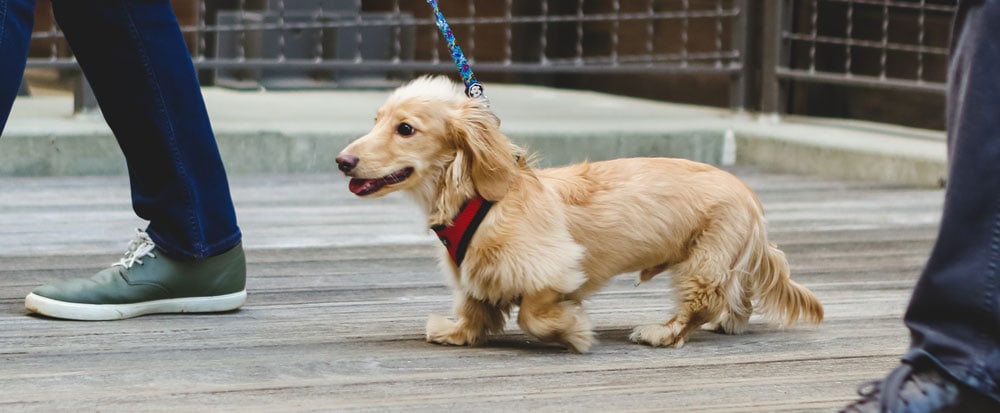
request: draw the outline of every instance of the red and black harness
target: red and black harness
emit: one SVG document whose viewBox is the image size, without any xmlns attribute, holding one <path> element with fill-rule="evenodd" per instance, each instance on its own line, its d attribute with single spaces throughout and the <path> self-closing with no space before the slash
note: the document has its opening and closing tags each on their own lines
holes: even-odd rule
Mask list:
<svg viewBox="0 0 1000 413">
<path fill-rule="evenodd" d="M 494 203 L 478 195 L 464 204 L 450 226 L 436 225 L 431 227 L 447 249 L 449 254 L 456 266 L 460 266 L 470 242 L 481 222 Z M 461 49 L 457 44 L 453 33 L 445 18 L 438 7 L 437 0 L 426 0 L 432 8 L 436 19 L 436 23 L 444 38 L 466 87 L 466 93 L 470 98 L 479 99 L 488 107 L 490 106 L 489 100 L 485 94 L 483 86 L 479 83 Z"/>
<path fill-rule="evenodd" d="M 465 256 L 469 244 L 482 221 L 494 203 L 478 195 L 463 204 L 451 225 L 435 225 L 430 228 L 435 232 L 446 249 L 456 266 L 460 266 Z"/>
</svg>

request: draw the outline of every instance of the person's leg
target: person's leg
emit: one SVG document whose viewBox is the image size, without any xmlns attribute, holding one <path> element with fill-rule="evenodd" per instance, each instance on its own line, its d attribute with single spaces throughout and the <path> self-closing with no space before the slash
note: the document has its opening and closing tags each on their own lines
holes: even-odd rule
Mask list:
<svg viewBox="0 0 1000 413">
<path fill-rule="evenodd" d="M 1 137 L 22 79 L 34 20 L 34 12 L 35 0 L 0 0 L 0 63 L 0 117 L 0 135 Z"/>
<path fill-rule="evenodd" d="M 952 377 L 1000 400 L 1000 276 L 1000 77 L 1000 1 L 988 1 L 978 5 L 964 5 L 957 19 L 949 71 L 949 92 L 947 98 L 948 147 L 950 168 L 940 233 L 925 269 L 916 287 L 904 321 L 911 331 L 912 340 L 911 351 L 904 359 L 914 364 L 926 360 L 941 367 Z"/>
<path fill-rule="evenodd" d="M 69 280 L 40 287 L 26 297 L 26 307 L 31 311 L 55 317 L 92 320 L 125 318 L 149 313 L 225 311 L 240 307 L 245 299 L 245 260 L 225 172 L 217 147 L 190 55 L 168 0 L 53 0 L 54 14 L 91 85 L 103 113 L 125 155 L 131 182 L 133 207 L 137 214 L 150 222 L 147 231 L 138 234 L 122 261 L 88 279 Z"/>
<path fill-rule="evenodd" d="M 240 235 L 225 173 L 189 53 L 168 0 L 54 0 L 53 5 L 55 16 L 91 85 L 103 113 L 126 157 L 132 185 L 133 205 L 138 216 L 150 221 L 148 232 L 157 245 L 172 254 L 191 259 L 200 259 L 219 254 L 240 242 Z"/>
<path fill-rule="evenodd" d="M 940 231 L 928 262 L 916 286 L 904 319 L 911 332 L 911 347 L 899 366 L 878 385 L 868 389 L 864 398 L 844 411 L 958 411 L 963 412 L 1000 411 L 1000 267 L 1000 109 L 1000 84 L 997 77 L 1000 72 L 1000 0 L 961 2 L 955 22 L 949 70 L 947 105 L 949 176 Z"/>
</svg>

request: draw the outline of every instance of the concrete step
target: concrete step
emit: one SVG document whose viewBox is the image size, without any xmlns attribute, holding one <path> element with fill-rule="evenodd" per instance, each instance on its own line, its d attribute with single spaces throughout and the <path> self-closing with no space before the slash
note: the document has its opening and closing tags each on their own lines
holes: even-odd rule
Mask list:
<svg viewBox="0 0 1000 413">
<path fill-rule="evenodd" d="M 539 154 L 543 165 L 559 165 L 573 162 L 637 156 L 681 157 L 718 165 L 750 165 L 776 172 L 789 172 L 932 187 L 941 185 L 946 178 L 944 133 L 860 122 L 791 117 L 758 116 L 721 109 L 659 102 L 597 93 L 519 85 L 489 85 L 491 101 L 502 122 L 502 130 L 520 144 Z M 347 143 L 368 131 L 376 111 L 390 91 L 386 90 L 288 91 L 250 92 L 206 87 L 204 95 L 227 168 L 231 174 L 278 173 L 321 173 L 337 171 L 334 158 Z M 65 96 L 18 98 L 0 144 L 0 176 L 94 175 L 125 174 L 124 160 L 111 133 L 99 113 L 72 115 L 72 99 Z"/>
</svg>

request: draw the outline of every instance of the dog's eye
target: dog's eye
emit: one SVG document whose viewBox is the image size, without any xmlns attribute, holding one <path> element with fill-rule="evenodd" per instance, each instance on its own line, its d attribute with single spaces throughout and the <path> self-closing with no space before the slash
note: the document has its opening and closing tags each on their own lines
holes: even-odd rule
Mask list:
<svg viewBox="0 0 1000 413">
<path fill-rule="evenodd" d="M 415 129 L 407 123 L 400 123 L 397 127 L 396 132 L 403 137 L 407 137 L 412 135 L 415 133 Z"/>
</svg>

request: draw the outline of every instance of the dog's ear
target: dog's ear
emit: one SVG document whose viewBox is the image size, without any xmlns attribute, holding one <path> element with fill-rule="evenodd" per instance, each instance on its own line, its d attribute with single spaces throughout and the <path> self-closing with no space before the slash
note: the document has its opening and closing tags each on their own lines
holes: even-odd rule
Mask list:
<svg viewBox="0 0 1000 413">
<path fill-rule="evenodd" d="M 509 139 L 499 131 L 499 120 L 486 105 L 476 99 L 469 99 L 454 119 L 457 124 L 452 126 L 458 132 L 457 147 L 466 154 L 467 171 L 476 189 L 483 198 L 493 201 L 500 200 L 510 189 L 516 179 L 518 166 L 515 157 L 515 147 Z"/>
</svg>

